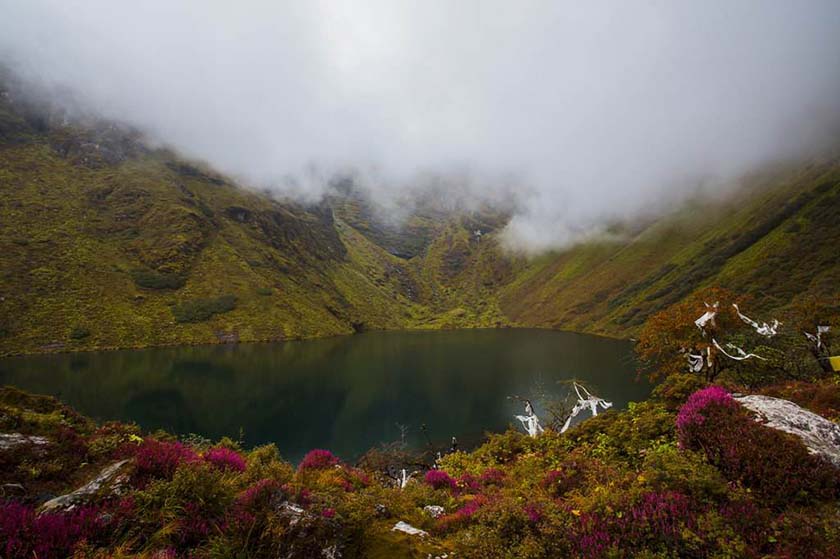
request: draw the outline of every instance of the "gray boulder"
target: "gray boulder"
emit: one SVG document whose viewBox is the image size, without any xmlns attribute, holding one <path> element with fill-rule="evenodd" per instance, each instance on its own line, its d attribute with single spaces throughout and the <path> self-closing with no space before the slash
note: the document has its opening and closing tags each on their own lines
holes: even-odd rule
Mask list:
<svg viewBox="0 0 840 559">
<path fill-rule="evenodd" d="M 792 434 L 800 438 L 811 453 L 821 456 L 836 466 L 840 469 L 840 426 L 833 422 L 805 409 L 787 400 L 767 396 L 755 395 L 735 396 L 736 401 L 756 414 L 758 419 L 763 422 L 766 426 Z"/>
</svg>

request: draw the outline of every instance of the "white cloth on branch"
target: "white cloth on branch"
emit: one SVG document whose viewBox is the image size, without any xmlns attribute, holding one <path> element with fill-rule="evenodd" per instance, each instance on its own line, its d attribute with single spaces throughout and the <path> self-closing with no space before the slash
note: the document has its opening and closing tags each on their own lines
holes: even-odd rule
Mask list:
<svg viewBox="0 0 840 559">
<path fill-rule="evenodd" d="M 707 311 L 699 318 L 695 320 L 695 324 L 699 329 L 705 333 L 705 328 L 708 323 L 711 323 L 712 326 L 715 326 L 715 318 L 718 311 L 719 302 L 715 302 L 714 305 L 709 305 L 708 303 L 704 303 L 707 309 Z"/>
<path fill-rule="evenodd" d="M 712 341 L 714 346 L 722 353 L 726 356 L 734 360 L 741 361 L 752 358 L 757 358 L 762 360 L 766 360 L 766 359 L 756 354 L 751 353 L 747 353 L 740 348 L 729 342 L 726 346 L 736 351 L 739 355 L 732 355 L 726 352 L 719 344 L 714 338 Z"/>
<path fill-rule="evenodd" d="M 406 469 L 402 469 L 400 477 L 398 480 L 398 484 L 400 489 L 405 488 L 411 478 L 417 473 L 416 471 L 409 474 Z"/>
<path fill-rule="evenodd" d="M 598 406 L 605 410 L 612 407 L 612 403 L 593 395 L 584 387 L 576 383 L 572 383 L 578 397 L 578 401 L 573 408 L 560 432 L 564 433 L 570 426 L 572 419 L 581 413 L 584 409 L 589 409 L 593 416 L 598 416 Z M 580 394 L 582 389 L 584 394 Z"/>
<path fill-rule="evenodd" d="M 822 334 L 826 334 L 830 331 L 830 327 L 825 325 L 818 325 L 817 328 L 816 335 L 807 332 L 803 332 L 807 339 L 813 343 L 818 350 L 822 348 L 823 344 L 822 339 Z"/>
<path fill-rule="evenodd" d="M 704 357 L 702 353 L 696 354 L 690 352 L 687 354 L 689 365 L 689 371 L 696 373 L 700 372 L 703 368 L 704 364 Z"/>
<path fill-rule="evenodd" d="M 522 423 L 523 427 L 531 437 L 535 437 L 540 433 L 544 432 L 544 428 L 540 424 L 538 416 L 534 413 L 530 402 L 526 400 L 526 415 L 516 415 L 515 417 Z"/>
<path fill-rule="evenodd" d="M 740 319 L 747 324 L 753 327 L 758 334 L 770 338 L 774 336 L 778 333 L 778 328 L 781 324 L 777 319 L 773 319 L 772 325 L 765 322 L 760 324 L 741 313 L 737 304 L 733 304 L 734 307 Z"/>
</svg>

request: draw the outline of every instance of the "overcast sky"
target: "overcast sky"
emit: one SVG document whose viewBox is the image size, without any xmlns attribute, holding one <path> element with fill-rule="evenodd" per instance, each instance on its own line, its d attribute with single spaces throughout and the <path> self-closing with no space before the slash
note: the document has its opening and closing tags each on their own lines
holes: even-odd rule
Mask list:
<svg viewBox="0 0 840 559">
<path fill-rule="evenodd" d="M 469 179 L 473 188 L 489 191 L 508 184 L 521 195 L 521 210 L 511 225 L 512 236 L 539 247 L 561 244 L 602 218 L 637 215 L 659 202 L 678 199 L 694 189 L 700 179 L 727 179 L 772 159 L 809 154 L 836 133 L 840 106 L 840 0 L 542 2 L 532 1 L 394 1 L 214 2 L 210 0 L 0 0 L 0 57 L 30 78 L 71 88 L 95 110 L 140 127 L 155 138 L 257 185 L 281 185 L 283 176 L 298 176 L 299 188 L 316 197 L 334 169 L 359 168 L 378 191 L 393 193 L 429 174 Z"/>
</svg>

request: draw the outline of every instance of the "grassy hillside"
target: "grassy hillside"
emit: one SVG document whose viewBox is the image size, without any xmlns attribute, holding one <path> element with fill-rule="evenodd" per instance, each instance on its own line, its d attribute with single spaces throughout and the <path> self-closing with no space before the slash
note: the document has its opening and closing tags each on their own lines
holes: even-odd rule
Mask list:
<svg viewBox="0 0 840 559">
<path fill-rule="evenodd" d="M 460 211 L 438 207 L 425 199 L 398 223 L 346 183 L 319 204 L 306 206 L 246 189 L 202 165 L 186 161 L 166 150 L 147 148 L 135 132 L 95 119 L 76 119 L 69 125 L 61 112 L 21 102 L 8 91 L 0 91 L 0 354 L 194 343 L 273 340 L 335 335 L 367 329 L 538 326 L 632 337 L 646 317 L 704 285 L 715 284 L 752 294 L 763 311 L 782 307 L 803 291 L 836 298 L 840 276 L 836 247 L 840 245 L 840 163 L 833 161 L 775 169 L 749 179 L 728 202 L 697 202 L 618 239 L 597 241 L 529 259 L 504 253 L 497 237 L 509 216 L 496 210 Z"/>
<path fill-rule="evenodd" d="M 590 243 L 533 260 L 500 294 L 502 311 L 518 324 L 574 329 L 619 336 L 633 336 L 648 316 L 678 301 L 699 288 L 715 284 L 752 297 L 754 308 L 764 311 L 779 310 L 806 293 L 831 300 L 840 296 L 840 164 L 837 160 L 774 169 L 745 179 L 733 196 L 721 202 L 693 201 L 674 214 L 661 218 L 627 239 Z"/>
</svg>

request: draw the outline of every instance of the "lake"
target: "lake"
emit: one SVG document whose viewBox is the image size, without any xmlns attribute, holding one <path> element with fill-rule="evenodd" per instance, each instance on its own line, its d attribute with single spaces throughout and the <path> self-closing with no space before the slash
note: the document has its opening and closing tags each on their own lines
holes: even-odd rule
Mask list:
<svg viewBox="0 0 840 559">
<path fill-rule="evenodd" d="M 275 442 L 285 458 L 295 462 L 311 448 L 328 448 L 348 461 L 380 443 L 398 440 L 405 425 L 408 443 L 419 445 L 425 438 L 420 428 L 424 423 L 432 441 L 443 444 L 455 434 L 464 446 L 477 443 L 486 431 L 502 431 L 516 421 L 512 415 L 522 412 L 522 404 L 507 398 L 513 394 L 531 397 L 541 392 L 562 393 L 569 388 L 556 382 L 577 377 L 618 408 L 647 397 L 651 387 L 635 380 L 631 342 L 572 333 L 543 330 L 502 329 L 490 330 L 376 332 L 311 341 L 217 346 L 200 346 L 20 357 L 0 360 L 0 384 L 10 384 L 31 392 L 55 395 L 79 411 L 96 419 L 134 421 L 148 431 L 160 428 L 180 434 L 196 433 L 214 440 L 226 435 L 237 440 L 241 434 L 247 446 Z"/>
</svg>

